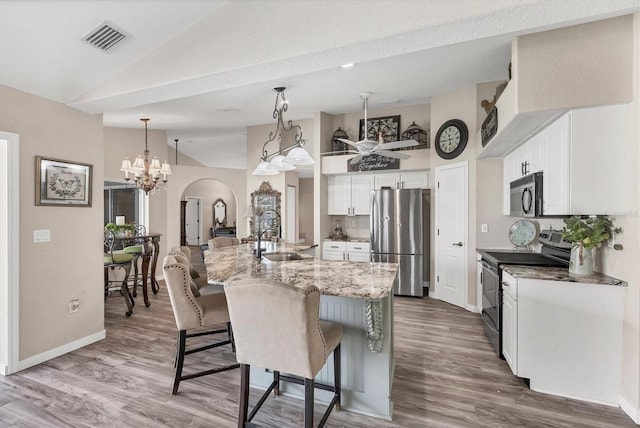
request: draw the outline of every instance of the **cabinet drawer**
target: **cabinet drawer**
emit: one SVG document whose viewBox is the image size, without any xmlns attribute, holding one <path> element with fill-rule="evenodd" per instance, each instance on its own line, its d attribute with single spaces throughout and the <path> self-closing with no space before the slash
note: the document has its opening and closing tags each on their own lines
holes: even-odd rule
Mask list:
<svg viewBox="0 0 640 428">
<path fill-rule="evenodd" d="M 348 256 L 348 260 L 354 262 L 370 262 L 370 255 L 369 253 L 357 252 L 350 252 L 346 255 Z"/>
<path fill-rule="evenodd" d="M 351 253 L 352 252 L 358 252 L 369 253 L 370 251 L 370 244 L 367 242 L 347 242 L 346 245 L 346 251 Z"/>
<path fill-rule="evenodd" d="M 323 251 L 346 251 L 347 249 L 347 244 L 346 242 L 336 241 L 327 241 L 323 242 Z"/>
<path fill-rule="evenodd" d="M 503 293 L 508 295 L 515 301 L 517 301 L 518 293 L 518 280 L 512 276 L 508 273 L 503 271 L 502 276 L 502 285 Z"/>
</svg>

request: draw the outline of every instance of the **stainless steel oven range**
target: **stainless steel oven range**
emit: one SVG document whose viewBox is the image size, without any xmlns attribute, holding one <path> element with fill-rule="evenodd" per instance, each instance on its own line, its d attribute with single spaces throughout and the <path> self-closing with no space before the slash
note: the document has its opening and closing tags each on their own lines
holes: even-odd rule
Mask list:
<svg viewBox="0 0 640 428">
<path fill-rule="evenodd" d="M 502 273 L 501 265 L 508 265 L 549 266 L 568 267 L 570 256 L 570 244 L 562 239 L 561 232 L 544 230 L 539 235 L 539 240 L 542 244 L 541 254 L 528 251 L 506 250 L 478 250 L 482 257 L 482 310 L 481 314 L 484 325 L 485 333 L 497 354 L 503 359 L 502 350 Z"/>
</svg>

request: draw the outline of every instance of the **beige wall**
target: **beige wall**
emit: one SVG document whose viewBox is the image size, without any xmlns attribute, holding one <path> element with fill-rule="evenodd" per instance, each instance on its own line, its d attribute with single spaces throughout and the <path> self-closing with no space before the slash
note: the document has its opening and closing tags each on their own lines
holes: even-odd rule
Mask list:
<svg viewBox="0 0 640 428">
<path fill-rule="evenodd" d="M 198 197 L 202 197 L 202 215 L 201 222 L 202 228 L 201 233 L 201 243 L 205 244 L 211 238 L 210 233 L 210 228 L 214 227 L 213 208 L 213 204 L 219 197 L 225 202 L 227 215 L 226 220 L 227 226 L 233 226 L 239 221 L 236 209 L 236 200 L 235 196 L 229 187 L 225 184 L 213 179 L 203 179 L 194 182 L 185 189 L 182 197 L 183 201 L 187 196 Z"/>
<path fill-rule="evenodd" d="M 104 311 L 102 254 L 103 200 L 102 195 L 104 170 L 102 157 L 103 147 L 102 116 L 85 114 L 54 102 L 0 85 L 0 97 L 3 107 L 0 117 L 0 129 L 20 135 L 19 152 L 20 166 L 19 185 L 20 189 L 19 312 L 19 357 L 20 361 L 95 335 L 104 334 L 103 315 Z M 91 207 L 61 207 L 35 206 L 35 155 L 93 164 L 93 203 Z M 33 232 L 37 229 L 50 229 L 52 242 L 33 244 Z M 80 311 L 69 315 L 68 302 L 75 297 L 80 299 Z"/>
<path fill-rule="evenodd" d="M 313 244 L 314 240 L 314 182 L 313 178 L 305 178 L 299 180 L 299 230 L 300 234 L 305 234 L 306 244 Z"/>
</svg>

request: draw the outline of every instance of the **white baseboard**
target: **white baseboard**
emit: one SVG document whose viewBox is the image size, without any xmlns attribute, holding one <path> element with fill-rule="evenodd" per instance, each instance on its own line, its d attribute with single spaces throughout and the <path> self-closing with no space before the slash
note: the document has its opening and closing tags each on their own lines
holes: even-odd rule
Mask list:
<svg viewBox="0 0 640 428">
<path fill-rule="evenodd" d="M 466 304 L 465 307 L 466 310 L 475 313 L 480 313 L 479 307 L 476 305 L 474 305 Z"/>
<path fill-rule="evenodd" d="M 16 370 L 11 373 L 17 372 L 65 354 L 103 339 L 106 337 L 106 331 L 103 330 L 99 332 L 82 338 L 64 345 L 31 357 L 24 360 L 18 361 Z"/>
<path fill-rule="evenodd" d="M 640 410 L 632 406 L 627 400 L 620 396 L 619 399 L 620 408 L 638 425 L 640 425 Z"/>
</svg>

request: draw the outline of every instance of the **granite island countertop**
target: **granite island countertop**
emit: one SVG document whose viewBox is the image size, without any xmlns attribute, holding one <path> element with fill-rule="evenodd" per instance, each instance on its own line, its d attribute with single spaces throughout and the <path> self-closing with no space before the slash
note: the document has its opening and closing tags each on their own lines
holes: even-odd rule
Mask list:
<svg viewBox="0 0 640 428">
<path fill-rule="evenodd" d="M 301 252 L 310 246 L 270 243 L 269 252 L 298 252 L 303 259 L 281 262 L 273 262 L 263 259 L 258 263 L 253 254 L 253 244 L 244 244 L 204 252 L 207 275 L 209 282 L 231 282 L 237 279 L 250 277 L 281 281 L 288 284 L 305 287 L 311 284 L 315 285 L 323 295 L 368 299 L 383 299 L 391 293 L 398 267 L 395 263 L 385 263 L 337 261 L 322 260 Z"/>
<path fill-rule="evenodd" d="M 520 279 L 531 279 L 557 281 L 591 284 L 599 284 L 617 286 L 628 286 L 627 282 L 596 272 L 590 275 L 582 275 L 570 274 L 567 267 L 547 267 L 519 265 L 501 265 L 503 271 L 507 272 L 515 278 Z"/>
</svg>

